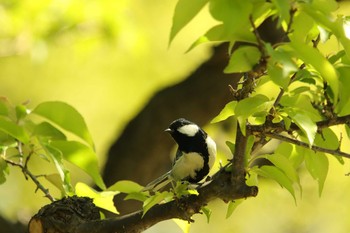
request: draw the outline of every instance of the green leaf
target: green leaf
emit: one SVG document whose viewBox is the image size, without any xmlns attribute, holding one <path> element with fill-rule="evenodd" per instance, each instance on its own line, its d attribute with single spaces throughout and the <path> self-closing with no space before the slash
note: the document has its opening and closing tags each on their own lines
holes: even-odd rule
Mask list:
<svg viewBox="0 0 350 233">
<path fill-rule="evenodd" d="M 265 112 L 266 116 L 268 112 L 273 105 L 273 101 L 270 101 L 270 100 L 267 96 L 260 94 L 244 99 L 238 102 L 236 106 L 235 111 L 236 116 L 242 117 L 246 119 L 252 116 L 257 113 L 264 112 Z"/>
<path fill-rule="evenodd" d="M 290 19 L 290 13 L 289 13 L 291 6 L 290 7 L 290 2 L 285 0 L 272 0 L 273 5 L 276 7 L 279 14 L 279 21 L 285 21 L 288 25 L 288 23 Z M 278 22 L 280 23 L 282 22 Z"/>
<path fill-rule="evenodd" d="M 320 153 L 318 152 L 316 153 L 308 149 L 304 155 L 305 157 L 305 164 L 307 169 L 313 178 L 318 182 L 319 188 L 319 195 L 321 196 L 323 189 L 325 180 L 327 176 L 328 172 L 329 164 L 328 159 L 325 155 L 324 153 Z"/>
<path fill-rule="evenodd" d="M 29 142 L 29 137 L 25 131 L 23 127 L 19 126 L 16 124 L 10 121 L 4 117 L 2 116 L 0 116 L 0 130 L 5 133 L 20 141 L 25 144 L 28 144 Z"/>
<path fill-rule="evenodd" d="M 235 210 L 243 201 L 243 199 L 240 199 L 236 200 L 229 202 L 226 214 L 226 219 L 227 219 L 232 215 Z"/>
<path fill-rule="evenodd" d="M 42 122 L 35 126 L 35 127 L 33 132 L 35 136 L 47 138 L 53 140 L 66 140 L 66 136 L 58 129 L 51 124 L 47 122 Z"/>
<path fill-rule="evenodd" d="M 339 150 L 340 142 L 337 136 L 332 129 L 328 128 L 323 128 L 321 132 L 316 134 L 315 140 L 314 144 L 317 146 L 328 149 L 336 151 L 338 148 Z M 336 155 L 332 155 L 343 165 L 345 164 L 343 157 Z"/>
<path fill-rule="evenodd" d="M 290 44 L 296 53 L 297 53 L 298 57 L 306 63 L 312 65 L 321 75 L 325 81 L 327 81 L 332 90 L 334 94 L 334 97 L 333 102 L 336 104 L 338 100 L 339 89 L 338 76 L 336 71 L 332 64 L 316 49 L 312 47 L 305 44 L 304 42 L 296 40 L 292 40 Z"/>
<path fill-rule="evenodd" d="M 17 120 L 21 120 L 26 117 L 29 113 L 30 112 L 27 108 L 26 106 L 22 105 L 17 105 L 15 108 L 16 116 Z"/>
<path fill-rule="evenodd" d="M 73 193 L 73 188 L 71 184 L 70 172 L 69 171 L 65 166 L 63 162 L 63 159 L 62 152 L 55 148 L 50 145 L 47 141 L 48 140 L 42 140 L 38 139 L 41 144 L 43 148 L 47 153 L 47 154 L 51 159 L 54 163 L 62 182 L 62 185 L 64 192 L 65 195 L 69 195 Z"/>
<path fill-rule="evenodd" d="M 288 51 L 287 50 L 280 47 L 274 49 L 270 44 L 266 44 L 266 49 L 271 58 L 268 62 L 268 73 L 272 81 L 284 89 L 288 87 L 290 80 L 290 74 L 295 72 L 299 69 L 295 63 L 292 58 L 292 54 Z"/>
<path fill-rule="evenodd" d="M 142 192 L 135 192 L 127 194 L 127 196 L 123 199 L 126 200 L 136 200 L 142 202 L 143 202 L 149 198 L 149 196 Z"/>
<path fill-rule="evenodd" d="M 64 159 L 74 164 L 83 170 L 92 177 L 97 186 L 104 190 L 106 189 L 105 185 L 99 172 L 99 168 L 98 164 L 97 157 L 93 149 L 79 142 L 75 141 L 53 141 L 49 144 L 53 147 L 57 149 L 61 152 Z"/>
<path fill-rule="evenodd" d="M 225 143 L 229 148 L 231 152 L 232 155 L 234 155 L 235 151 L 235 144 L 230 141 L 226 141 Z"/>
<path fill-rule="evenodd" d="M 182 231 L 184 233 L 190 233 L 190 229 L 191 223 L 190 225 L 189 221 L 187 221 L 179 219 L 172 219 L 179 227 Z"/>
<path fill-rule="evenodd" d="M 339 116 L 344 116 L 350 114 L 350 93 L 349 89 L 350 83 L 350 68 L 348 67 L 339 67 L 337 70 L 339 74 L 340 88 L 339 97 L 339 101 L 335 108 L 336 114 L 337 112 Z"/>
<path fill-rule="evenodd" d="M 169 192 L 165 191 L 164 192 L 158 193 L 150 197 L 146 200 L 144 201 L 143 206 L 143 215 L 141 216 L 144 216 L 148 211 L 150 209 L 154 206 L 160 203 L 166 199 L 172 198 L 173 196 L 173 194 Z"/>
<path fill-rule="evenodd" d="M 201 209 L 201 210 L 205 215 L 207 219 L 207 223 L 211 222 L 210 221 L 210 219 L 212 212 L 213 211 L 209 208 L 205 206 L 204 205 Z"/>
<path fill-rule="evenodd" d="M 285 173 L 285 174 L 291 181 L 296 182 L 299 186 L 300 187 L 301 186 L 299 177 L 293 165 L 289 159 L 283 155 L 275 153 L 276 154 L 271 154 L 263 156 L 271 162 L 278 168 Z"/>
<path fill-rule="evenodd" d="M 258 175 L 271 179 L 275 180 L 278 183 L 283 187 L 286 188 L 293 197 L 296 202 L 295 193 L 292 182 L 285 174 L 285 173 L 278 168 L 274 166 L 262 166 L 262 167 L 254 169 L 254 171 L 258 173 Z"/>
<path fill-rule="evenodd" d="M 56 173 L 52 174 L 47 174 L 44 176 L 46 180 L 47 180 L 57 188 L 60 190 L 63 195 L 64 196 L 65 196 L 67 192 L 66 191 L 64 188 L 64 187 L 60 174 Z"/>
<path fill-rule="evenodd" d="M 205 5 L 209 0 L 190 0 L 192 1 L 184 0 L 179 0 L 176 5 L 174 13 L 171 31 L 170 33 L 169 44 L 173 41 L 174 38 L 182 28 L 186 26 L 198 13 Z"/>
<path fill-rule="evenodd" d="M 279 144 L 275 151 L 275 154 L 279 154 L 284 156 L 287 157 L 290 162 L 294 168 L 294 169 L 298 169 L 304 160 L 303 152 L 297 150 L 296 146 L 286 142 L 283 142 Z"/>
<path fill-rule="evenodd" d="M 8 165 L 4 159 L 0 156 L 0 184 L 2 184 L 6 182 L 6 176 L 9 175 L 9 169 Z"/>
<path fill-rule="evenodd" d="M 221 111 L 211 122 L 211 123 L 215 123 L 223 121 L 232 116 L 235 114 L 234 111 L 237 104 L 237 101 L 232 101 L 228 103 L 227 103 L 223 109 Z"/>
<path fill-rule="evenodd" d="M 240 47 L 234 51 L 230 58 L 228 66 L 224 69 L 224 73 L 240 73 L 252 70 L 252 69 L 258 62 L 261 56 L 259 49 L 257 47 L 249 46 L 242 46 Z"/>
<path fill-rule="evenodd" d="M 92 138 L 89 132 L 86 124 L 83 118 L 77 110 L 71 106 L 63 102 L 55 101 L 50 102 L 45 102 L 38 105 L 32 112 L 39 115 L 52 122 L 56 124 L 60 127 L 72 133 L 80 138 L 89 144 L 93 148 L 94 146 Z"/>
<path fill-rule="evenodd" d="M 9 103 L 7 99 L 3 97 L 0 97 L 0 115 L 4 116 L 8 116 L 9 114 Z"/>
<path fill-rule="evenodd" d="M 116 214 L 120 214 L 119 213 L 116 208 L 113 200 L 114 196 L 118 194 L 118 192 L 109 191 L 105 191 L 99 192 L 90 187 L 84 183 L 78 182 L 75 187 L 76 195 L 82 197 L 89 197 L 93 199 L 93 203 L 97 206 L 101 208 L 109 211 Z"/>
<path fill-rule="evenodd" d="M 122 180 L 117 182 L 108 188 L 107 190 L 112 191 L 118 191 L 123 193 L 127 193 L 140 192 L 143 188 L 144 187 L 135 182 L 127 180 Z"/>
<path fill-rule="evenodd" d="M 300 111 L 296 109 L 286 109 L 286 113 L 287 112 L 289 116 L 293 121 L 307 137 L 310 147 L 312 146 L 314 141 L 317 130 L 317 126 L 315 122 L 312 120 L 308 114 L 302 111 Z"/>
</svg>

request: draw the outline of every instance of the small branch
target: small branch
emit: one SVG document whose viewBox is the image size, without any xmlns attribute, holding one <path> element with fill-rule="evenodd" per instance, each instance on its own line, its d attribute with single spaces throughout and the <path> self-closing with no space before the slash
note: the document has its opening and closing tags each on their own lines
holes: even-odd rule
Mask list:
<svg viewBox="0 0 350 233">
<path fill-rule="evenodd" d="M 306 148 L 311 149 L 317 152 L 321 152 L 330 154 L 335 155 L 341 156 L 343 157 L 350 158 L 350 154 L 340 151 L 339 148 L 335 150 L 325 148 L 313 145 L 310 147 L 311 146 L 307 143 L 285 136 L 279 134 L 271 133 L 267 133 L 266 136 L 283 141 Z"/>
<path fill-rule="evenodd" d="M 286 131 L 285 127 L 283 123 L 272 123 L 268 122 L 263 125 L 247 125 L 247 130 L 249 130 L 252 134 L 267 135 L 267 132 L 268 133 L 275 132 L 273 133 L 279 132 Z M 346 124 L 350 124 L 350 115 L 346 115 L 346 116 L 331 118 L 333 119 L 329 119 L 322 121 L 316 122 L 318 129 L 319 130 L 333 126 L 338 125 Z M 292 123 L 290 126 L 289 131 L 293 131 L 300 130 L 298 126 L 296 124 Z"/>
<path fill-rule="evenodd" d="M 26 164 L 25 167 L 23 164 L 15 162 L 11 160 L 4 158 L 3 158 L 5 162 L 13 166 L 15 166 L 21 168 L 22 171 L 26 178 L 27 177 L 29 176 L 32 181 L 36 184 L 37 188 L 38 189 L 39 189 L 44 193 L 45 197 L 46 197 L 52 202 L 56 200 L 53 198 L 49 192 L 49 190 L 44 187 L 38 180 L 37 177 L 30 172 L 27 167 L 27 162 L 24 164 Z"/>
</svg>

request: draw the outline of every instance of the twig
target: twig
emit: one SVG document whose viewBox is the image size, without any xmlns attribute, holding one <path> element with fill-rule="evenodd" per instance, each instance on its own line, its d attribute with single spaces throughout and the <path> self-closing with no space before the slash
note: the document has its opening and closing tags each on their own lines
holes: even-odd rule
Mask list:
<svg viewBox="0 0 350 233">
<path fill-rule="evenodd" d="M 321 147 L 313 145 L 310 147 L 311 146 L 307 143 L 279 134 L 271 133 L 267 133 L 266 136 L 283 141 L 306 148 L 314 150 L 314 151 L 326 153 L 334 155 L 338 155 L 343 157 L 350 158 L 350 154 L 343 152 L 338 149 L 334 150 Z"/>
<path fill-rule="evenodd" d="M 39 188 L 51 202 L 55 201 L 55 200 L 51 195 L 49 192 L 49 190 L 44 187 L 38 180 L 37 177 L 28 170 L 27 166 L 22 165 L 24 164 L 18 163 L 17 162 L 4 158 L 3 158 L 5 162 L 13 166 L 15 166 L 21 168 L 22 171 L 26 178 L 27 177 L 29 176 L 34 183 L 36 184 L 38 190 Z"/>
</svg>

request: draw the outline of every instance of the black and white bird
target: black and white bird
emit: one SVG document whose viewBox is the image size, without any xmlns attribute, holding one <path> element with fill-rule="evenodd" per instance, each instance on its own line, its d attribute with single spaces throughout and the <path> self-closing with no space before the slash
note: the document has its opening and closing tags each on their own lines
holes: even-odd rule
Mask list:
<svg viewBox="0 0 350 233">
<path fill-rule="evenodd" d="M 162 176 L 148 184 L 144 189 L 144 191 L 150 190 L 157 191 L 172 181 L 187 181 L 190 183 L 198 183 L 206 177 L 214 164 L 216 156 L 216 144 L 207 134 L 204 130 L 194 123 L 182 118 L 172 121 L 169 128 L 164 131 L 169 133 L 178 145 L 177 153 L 173 162 L 173 165 L 171 170 Z"/>
</svg>

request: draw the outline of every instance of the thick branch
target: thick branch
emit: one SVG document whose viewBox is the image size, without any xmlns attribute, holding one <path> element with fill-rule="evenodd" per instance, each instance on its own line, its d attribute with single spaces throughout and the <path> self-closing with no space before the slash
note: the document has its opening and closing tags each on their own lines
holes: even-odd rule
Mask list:
<svg viewBox="0 0 350 233">
<path fill-rule="evenodd" d="M 198 189 L 199 195 L 192 195 L 183 197 L 177 200 L 155 206 L 152 208 L 142 218 L 142 211 L 138 211 L 121 217 L 103 220 L 97 220 L 95 210 L 90 209 L 91 203 L 89 203 L 85 197 L 81 202 L 84 207 L 79 206 L 79 200 L 73 196 L 73 202 L 66 199 L 63 200 L 63 204 L 67 203 L 74 206 L 57 205 L 55 201 L 52 205 L 44 207 L 31 221 L 29 227 L 30 233 L 52 232 L 61 233 L 112 233 L 116 232 L 121 233 L 137 233 L 143 231 L 161 221 L 176 218 L 192 221 L 191 218 L 192 215 L 200 212 L 201 208 L 211 201 L 217 198 L 227 201 L 254 196 L 258 194 L 258 188 L 254 186 L 252 187 L 246 185 L 244 180 L 235 179 L 231 179 L 231 172 L 226 171 L 227 167 L 222 169 L 214 175 L 212 181 Z M 58 208 L 55 211 L 55 205 Z"/>
</svg>

